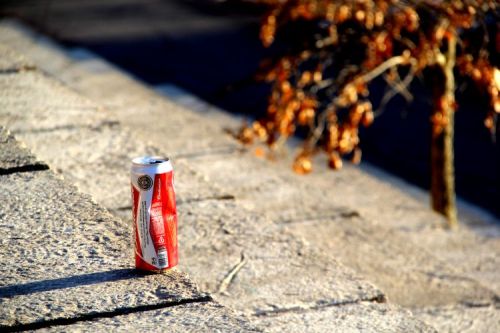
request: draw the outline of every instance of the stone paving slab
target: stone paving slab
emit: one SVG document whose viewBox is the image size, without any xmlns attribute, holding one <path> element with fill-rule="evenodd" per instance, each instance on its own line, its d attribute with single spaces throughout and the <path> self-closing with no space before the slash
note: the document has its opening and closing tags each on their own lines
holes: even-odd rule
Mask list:
<svg viewBox="0 0 500 333">
<path fill-rule="evenodd" d="M 410 241 L 391 230 L 380 226 L 374 228 L 364 219 L 357 217 L 348 218 L 322 218 L 314 220 L 297 220 L 281 228 L 297 235 L 301 235 L 308 241 L 321 249 L 326 253 L 330 253 L 363 276 L 369 276 L 370 280 L 384 290 L 389 300 L 405 307 L 414 308 L 422 306 L 443 305 L 461 303 L 494 303 L 495 293 L 476 281 L 456 270 L 445 261 L 435 257 L 423 248 L 415 245 Z"/>
<path fill-rule="evenodd" d="M 246 115 L 230 113 L 219 108 L 194 95 L 180 87 L 169 83 L 152 86 L 155 92 L 165 97 L 170 101 L 187 109 L 195 112 L 198 117 L 205 119 L 210 123 L 216 123 L 221 128 L 230 130 L 234 130 L 240 128 L 243 122 L 249 118 L 245 116 Z"/>
<path fill-rule="evenodd" d="M 68 276 L 67 278 L 39 280 L 13 287 L 0 287 L 0 293 L 3 308 L 0 315 L 0 328 L 23 326 L 36 324 L 47 325 L 51 322 L 59 323 L 65 320 L 67 321 L 120 314 L 137 308 L 142 309 L 172 307 L 187 301 L 198 302 L 209 302 L 211 298 L 198 292 L 195 286 L 187 276 L 179 272 L 173 272 L 161 276 L 151 275 L 145 275 L 133 269 L 123 269 Z"/>
<path fill-rule="evenodd" d="M 48 166 L 44 163 L 38 160 L 26 147 L 26 146 L 16 141 L 10 132 L 0 125 L 0 174 L 2 174 L 24 170 L 33 169 L 37 170 L 48 169 Z"/>
<path fill-rule="evenodd" d="M 275 232 L 286 231 L 303 238 L 364 276 L 369 276 L 374 283 L 382 288 L 390 300 L 404 306 L 415 307 L 427 305 L 443 305 L 461 302 L 483 302 L 492 303 L 496 294 L 461 271 L 455 269 L 444 260 L 439 259 L 424 248 L 411 241 L 407 236 L 379 223 L 373 222 L 370 214 L 357 205 L 341 199 L 344 195 L 343 188 L 349 188 L 344 178 L 328 187 L 329 180 L 324 174 L 322 181 L 296 175 L 292 171 L 272 168 L 271 162 L 254 158 L 249 154 L 241 154 L 237 153 L 221 159 L 214 156 L 198 157 L 189 161 L 198 172 L 205 174 L 207 178 L 229 192 L 250 211 L 266 216 L 276 224 Z M 359 185 L 356 190 L 358 194 L 349 194 L 348 198 L 363 196 L 365 192 L 378 191 L 376 188 Z M 429 220 L 423 219 L 422 224 Z"/>
<path fill-rule="evenodd" d="M 175 333 L 194 332 L 260 332 L 246 321 L 238 318 L 232 311 L 213 302 L 209 303 L 195 303 L 175 306 L 163 309 L 114 316 L 110 318 L 102 318 L 90 321 L 80 322 L 66 326 L 51 327 L 47 329 L 37 330 L 37 332 L 110 332 L 142 332 L 146 333 L 163 331 Z"/>
<path fill-rule="evenodd" d="M 365 302 L 353 304 L 347 304 L 340 306 L 332 306 L 319 308 L 314 311 L 294 311 L 272 315 L 258 317 L 255 321 L 265 332 L 288 332 L 292 333 L 297 332 L 336 332 L 340 333 L 349 332 L 371 333 L 380 332 L 388 333 L 395 332 L 437 332 L 432 326 L 426 325 L 408 311 L 402 310 L 396 306 L 388 304 L 380 304 Z"/>
<path fill-rule="evenodd" d="M 123 128 L 118 124 L 100 126 L 95 128 L 80 128 L 64 129 L 42 132 L 23 132 L 18 134 L 30 147 L 33 151 L 51 166 L 55 170 L 78 187 L 83 193 L 91 193 L 98 203 L 126 218 L 128 220 L 131 214 L 130 191 L 130 162 L 134 157 L 148 155 L 166 155 L 164 152 L 135 138 L 126 128 Z M 229 194 L 218 187 L 210 184 L 183 161 L 177 161 L 174 158 L 173 162 L 176 181 L 176 193 L 178 197 L 178 202 L 187 202 L 201 200 L 208 198 L 232 198 Z M 62 149 L 52 149 L 58 146 Z"/>
<path fill-rule="evenodd" d="M 56 81 L 48 79 L 45 75 L 34 71 L 19 73 L 0 74 L 0 122 L 7 126 L 14 133 L 33 130 L 44 131 L 60 128 L 71 128 L 77 126 L 90 126 L 107 122 L 105 115 L 87 99 L 78 95 Z"/>
<path fill-rule="evenodd" d="M 196 170 L 204 175 L 207 179 L 234 194 L 236 198 L 249 207 L 253 207 L 267 213 L 278 213 L 293 200 L 303 202 L 310 197 L 309 192 L 297 190 L 294 182 L 286 181 L 294 176 L 289 169 L 279 170 L 283 172 L 274 172 L 268 167 L 272 166 L 272 162 L 250 158 L 246 153 L 235 153 L 221 158 L 214 156 L 203 156 L 196 158 L 191 158 L 190 162 Z M 219 174 L 215 171 L 219 169 Z"/>
<path fill-rule="evenodd" d="M 50 72 L 47 67 L 55 69 L 62 69 L 70 63 L 64 53 L 63 48 L 49 38 L 41 34 L 35 32 L 15 19 L 3 18 L 0 22 L 0 42 L 14 50 L 18 53 L 22 53 L 28 63 L 44 63 L 44 71 Z M 36 54 L 36 58 L 32 56 Z"/>
<path fill-rule="evenodd" d="M 34 64 L 21 54 L 18 53 L 11 48 L 4 44 L 0 44 L 0 73 L 13 72 L 21 71 L 26 70 L 30 70 L 35 68 Z"/>
<path fill-rule="evenodd" d="M 107 108 L 108 112 L 126 126 L 132 128 L 139 139 L 153 142 L 164 151 L 168 151 L 171 157 L 202 154 L 216 154 L 239 149 L 238 145 L 218 127 L 201 119 L 188 109 L 179 106 L 161 97 L 126 75 L 120 72 L 100 59 L 91 58 L 86 60 L 77 60 L 71 68 L 57 72 L 57 76 L 76 90 Z"/>
<path fill-rule="evenodd" d="M 414 310 L 415 317 L 432 324 L 439 332 L 449 332 L 472 333 L 478 332 L 485 333 L 498 333 L 500 326 L 500 309 L 499 304 L 487 306 L 473 306 L 459 305 L 444 307 L 432 307 Z"/>
<path fill-rule="evenodd" d="M 477 281 L 483 285 L 494 291 L 496 295 L 500 295 L 500 281 L 499 277 L 500 259 L 500 238 L 494 236 L 490 237 L 486 237 L 473 232 L 464 227 L 460 227 L 455 230 L 431 229 L 425 229 L 419 232 L 418 238 L 411 233 L 407 236 L 415 242 L 418 241 L 420 246 L 431 249 L 433 254 L 452 267 L 461 275 Z"/>
<path fill-rule="evenodd" d="M 168 150 L 155 149 L 147 140 L 140 140 L 96 105 L 42 74 L 32 73 L 0 75 L 0 87 L 6 89 L 0 90 L 0 123 L 6 123 L 23 140 L 27 143 L 36 154 L 50 165 L 56 172 L 63 173 L 66 178 L 75 184 L 85 193 L 92 193 L 95 199 L 107 208 L 118 211 L 129 210 L 130 204 L 129 177 L 130 162 L 133 157 L 148 155 L 168 155 Z M 181 162 L 176 167 L 176 176 L 180 181 L 177 189 L 180 201 L 199 200 L 203 198 L 229 197 L 227 193 L 223 193 L 215 186 L 209 186 L 202 178 L 186 165 Z M 62 172 L 69 169 L 72 172 Z"/>
<path fill-rule="evenodd" d="M 272 161 L 255 157 L 251 152 L 241 152 L 229 155 L 222 159 L 215 156 L 201 156 L 192 159 L 192 164 L 209 179 L 233 192 L 237 198 L 251 205 L 252 202 L 259 202 L 259 206 L 271 214 L 278 214 L 281 218 L 283 211 L 267 209 L 272 207 L 289 209 L 293 207 L 297 208 L 294 214 L 299 213 L 301 208 L 317 205 L 319 210 L 326 207 L 347 208 L 357 211 L 375 225 L 383 224 L 396 227 L 391 221 L 398 219 L 399 226 L 408 230 L 419 230 L 425 227 L 437 227 L 442 225 L 443 219 L 439 216 L 429 211 L 427 207 L 410 199 L 400 191 L 396 197 L 396 189 L 392 189 L 393 193 L 387 194 L 391 190 L 391 186 L 371 177 L 358 168 L 348 166 L 340 172 L 324 171 L 320 170 L 305 176 L 296 175 L 291 169 L 289 158 Z M 401 209 L 394 208 L 401 202 L 414 206 Z M 290 202 L 302 202 L 302 205 L 291 205 Z M 220 169 L 227 170 L 224 174 L 216 173 Z M 386 197 L 391 200 L 382 200 L 387 204 L 381 205 L 381 200 Z"/>
<path fill-rule="evenodd" d="M 181 252 L 180 267 L 189 273 L 199 283 L 201 288 L 217 295 L 217 299 L 224 304 L 247 314 L 252 315 L 272 311 L 300 308 L 306 309 L 320 305 L 335 304 L 365 300 L 384 300 L 382 292 L 333 259 L 315 250 L 300 238 L 292 236 L 285 232 L 270 232 L 271 223 L 254 213 L 249 212 L 232 201 L 208 201 L 179 205 L 179 241 Z M 221 286 L 228 275 L 239 263 L 242 267 L 222 291 Z"/>
<path fill-rule="evenodd" d="M 289 200 L 299 198 L 304 202 L 303 206 L 314 205 L 318 198 L 331 207 L 351 207 L 368 219 L 375 225 L 385 225 L 403 232 L 417 232 L 425 228 L 441 228 L 444 224 L 444 219 L 431 211 L 425 202 L 420 202 L 407 193 L 396 187 L 372 176 L 359 168 L 348 165 L 339 173 L 324 169 L 325 162 L 321 155 L 317 160 L 315 166 L 317 170 L 306 176 L 296 175 L 291 169 L 293 151 L 290 151 L 288 156 L 281 156 L 279 160 L 273 161 L 255 157 L 252 149 L 248 152 L 242 151 L 231 154 L 221 159 L 216 156 L 203 156 L 191 158 L 194 166 L 200 165 L 207 166 L 203 171 L 207 178 L 234 192 L 238 198 L 250 204 L 260 197 L 276 198 L 268 203 L 263 199 L 261 204 L 272 206 L 279 204 L 287 204 Z M 214 171 L 222 168 L 232 177 L 222 177 Z"/>
<path fill-rule="evenodd" d="M 445 222 L 443 217 L 429 210 L 428 194 L 392 177 L 366 167 L 365 169 L 349 168 L 345 179 L 350 179 L 350 183 L 337 182 L 334 187 L 342 194 L 331 200 L 339 204 L 357 208 L 362 216 L 374 224 L 383 228 L 390 228 L 401 237 L 409 240 L 423 248 L 455 271 L 457 275 L 476 281 L 499 295 L 500 291 L 500 282 L 498 278 L 500 265 L 500 239 L 498 231 L 498 226 L 490 225 L 495 231 L 490 234 L 478 230 L 487 226 L 484 221 L 476 222 L 477 216 L 459 215 L 461 222 L 457 229 L 450 230 L 442 227 Z M 307 179 L 311 185 L 319 188 L 325 181 L 327 173 L 318 173 Z M 362 195 L 356 194 L 355 190 L 363 188 Z M 478 229 L 477 224 L 483 226 Z M 471 228 L 472 223 L 476 225 Z"/>
<path fill-rule="evenodd" d="M 131 208 L 130 187 L 130 162 L 134 157 L 146 155 L 157 155 L 159 152 L 149 145 L 132 140 L 129 132 L 117 125 L 107 125 L 94 128 L 75 128 L 41 132 L 23 132 L 16 135 L 25 141 L 36 154 L 45 161 L 57 172 L 63 175 L 65 179 L 76 185 L 83 193 L 92 193 L 93 198 L 100 204 L 109 209 L 127 209 Z"/>
<path fill-rule="evenodd" d="M 0 176 L 0 200 L 2 204 L 0 211 L 0 231 L 4 236 L 0 241 L 0 259 L 3 264 L 0 268 L 0 294 L 1 300 L 0 325 L 10 326 L 63 318 L 70 318 L 97 312 L 110 312 L 122 308 L 178 302 L 182 300 L 202 299 L 206 297 L 183 273 L 173 271 L 167 275 L 144 275 L 131 270 L 133 254 L 131 249 L 130 226 L 113 217 L 93 202 L 88 196 L 80 194 L 74 187 L 56 177 L 49 170 Z"/>
</svg>

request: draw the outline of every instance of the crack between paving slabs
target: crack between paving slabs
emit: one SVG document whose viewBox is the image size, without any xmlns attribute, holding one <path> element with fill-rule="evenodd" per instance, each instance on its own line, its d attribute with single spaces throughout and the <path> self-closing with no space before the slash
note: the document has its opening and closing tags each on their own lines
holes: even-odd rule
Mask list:
<svg viewBox="0 0 500 333">
<path fill-rule="evenodd" d="M 469 277 L 460 275 L 446 274 L 439 274 L 431 271 L 419 270 L 422 273 L 428 276 L 429 277 L 438 279 L 449 280 L 463 281 L 472 282 L 480 284 L 476 279 Z M 487 288 L 485 289 L 489 289 L 482 285 L 481 286 Z"/>
<path fill-rule="evenodd" d="M 37 164 L 32 164 L 15 167 L 7 168 L 0 168 L 0 176 L 3 175 L 8 175 L 16 173 L 28 172 L 32 172 L 49 170 L 49 166 L 43 163 L 35 163 Z"/>
<path fill-rule="evenodd" d="M 197 198 L 188 198 L 184 200 L 179 200 L 178 199 L 177 204 L 183 204 L 187 203 L 198 202 L 214 200 L 224 201 L 225 200 L 235 200 L 235 196 L 231 194 L 223 194 L 221 195 L 209 196 Z"/>
<path fill-rule="evenodd" d="M 5 69 L 1 70 L 0 71 L 0 75 L 5 74 L 12 74 L 30 71 L 36 71 L 37 69 L 37 67 L 33 65 L 25 65 L 18 68 Z"/>
<path fill-rule="evenodd" d="M 353 300 L 347 301 L 336 302 L 318 301 L 318 305 L 306 306 L 298 306 L 287 308 L 280 308 L 269 310 L 256 311 L 253 315 L 257 317 L 268 316 L 273 316 L 285 313 L 301 313 L 309 311 L 313 311 L 329 307 L 342 306 L 356 304 L 360 304 L 361 302 L 382 303 L 386 303 L 387 299 L 384 294 L 380 294 L 374 297 L 366 299 Z"/>
<path fill-rule="evenodd" d="M 456 281 L 464 281 L 476 283 L 479 286 L 491 292 L 492 295 L 491 299 L 477 302 L 473 301 L 464 301 L 460 302 L 461 305 L 472 308 L 477 307 L 487 307 L 492 305 L 496 305 L 500 303 L 500 296 L 488 287 L 484 285 L 479 281 L 473 278 L 467 276 L 448 274 L 438 274 L 433 272 L 425 271 L 419 271 L 421 272 L 429 277 L 438 279 Z"/>
<path fill-rule="evenodd" d="M 326 220 L 335 220 L 339 218 L 352 218 L 361 217 L 361 215 L 358 211 L 352 210 L 342 212 L 333 214 L 324 215 L 310 216 L 306 216 L 297 218 L 283 219 L 277 221 L 277 223 L 283 224 L 287 224 L 304 223 L 321 221 Z"/>
<path fill-rule="evenodd" d="M 0 326 L 0 332 L 15 332 L 33 330 L 55 326 L 67 326 L 78 322 L 89 321 L 102 318 L 112 318 L 112 317 L 147 311 L 155 310 L 193 303 L 206 303 L 214 301 L 211 295 L 207 295 L 201 297 L 190 299 L 186 299 L 175 301 L 166 302 L 150 305 L 144 305 L 131 308 L 126 307 L 124 308 L 120 308 L 110 311 L 94 313 L 84 314 L 77 317 L 69 318 L 61 318 L 31 323 L 12 326 Z"/>
<path fill-rule="evenodd" d="M 34 129 L 20 130 L 16 130 L 10 131 L 15 135 L 22 133 L 30 133 L 34 134 L 39 133 L 47 133 L 64 130 L 72 130 L 83 129 L 98 130 L 104 128 L 112 128 L 120 126 L 120 122 L 112 120 L 106 120 L 96 124 L 84 125 L 64 125 L 47 128 Z"/>
</svg>

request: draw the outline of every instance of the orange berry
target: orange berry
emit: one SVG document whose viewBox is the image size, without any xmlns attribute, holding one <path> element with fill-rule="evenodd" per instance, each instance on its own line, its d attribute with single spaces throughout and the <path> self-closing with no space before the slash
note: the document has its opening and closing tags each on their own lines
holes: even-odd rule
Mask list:
<svg viewBox="0 0 500 333">
<path fill-rule="evenodd" d="M 490 114 L 484 121 L 484 123 L 485 127 L 489 129 L 490 130 L 492 129 L 494 124 L 493 118 Z"/>
<path fill-rule="evenodd" d="M 371 125 L 373 123 L 374 119 L 374 115 L 373 111 L 369 110 L 364 113 L 361 121 L 362 121 L 363 126 L 367 127 Z"/>
<path fill-rule="evenodd" d="M 251 128 L 245 127 L 240 132 L 238 138 L 242 143 L 247 144 L 251 144 L 253 141 L 253 132 Z"/>
<path fill-rule="evenodd" d="M 329 157 L 329 167 L 333 169 L 337 170 L 341 169 L 343 164 L 342 160 L 337 151 L 336 153 L 335 151 L 331 153 Z"/>
<path fill-rule="evenodd" d="M 307 174 L 311 172 L 312 170 L 312 162 L 309 156 L 305 155 L 299 155 L 295 160 L 293 165 L 293 169 L 295 173 L 302 174 Z"/>
<path fill-rule="evenodd" d="M 261 158 L 265 157 L 265 150 L 261 147 L 257 147 L 254 152 L 255 156 Z"/>
<path fill-rule="evenodd" d="M 300 84 L 305 85 L 310 83 L 312 79 L 312 75 L 310 71 L 306 71 L 304 72 L 303 72 L 299 82 Z"/>
<path fill-rule="evenodd" d="M 318 83 L 319 82 L 322 80 L 322 75 L 321 71 L 315 71 L 313 75 L 313 78 L 314 82 Z"/>
</svg>

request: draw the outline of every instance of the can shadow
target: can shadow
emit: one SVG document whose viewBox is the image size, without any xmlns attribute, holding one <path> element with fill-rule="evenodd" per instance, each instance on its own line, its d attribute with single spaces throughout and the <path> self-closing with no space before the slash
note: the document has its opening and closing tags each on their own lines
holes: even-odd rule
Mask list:
<svg viewBox="0 0 500 333">
<path fill-rule="evenodd" d="M 21 284 L 11 285 L 0 287 L 0 298 L 11 298 L 16 296 L 32 294 L 38 292 L 45 292 L 55 290 L 71 288 L 88 285 L 125 280 L 143 277 L 152 274 L 147 272 L 135 270 L 136 269 L 120 269 L 72 276 L 61 278 L 31 282 Z"/>
</svg>

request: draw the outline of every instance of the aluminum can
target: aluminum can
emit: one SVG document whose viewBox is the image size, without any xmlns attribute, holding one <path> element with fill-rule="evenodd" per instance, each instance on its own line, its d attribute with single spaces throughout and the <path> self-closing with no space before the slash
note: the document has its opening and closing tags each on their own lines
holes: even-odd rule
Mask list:
<svg viewBox="0 0 500 333">
<path fill-rule="evenodd" d="M 152 271 L 160 271 L 167 270 L 177 265 L 178 261 L 177 226 L 177 216 L 174 185 L 173 169 L 169 158 L 155 156 L 137 157 L 132 160 L 131 177 L 132 211 L 134 229 L 135 249 L 135 264 L 137 269 Z"/>
</svg>

